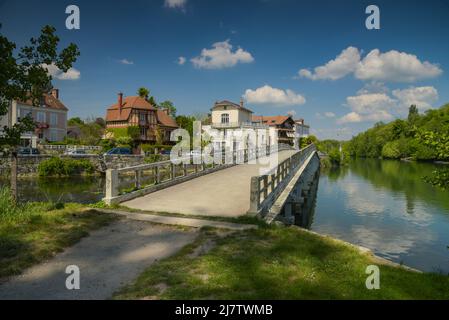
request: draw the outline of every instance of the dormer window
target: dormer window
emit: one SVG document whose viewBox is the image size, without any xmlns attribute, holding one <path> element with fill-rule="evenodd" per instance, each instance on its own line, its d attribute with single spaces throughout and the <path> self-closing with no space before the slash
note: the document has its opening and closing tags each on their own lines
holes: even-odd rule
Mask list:
<svg viewBox="0 0 449 320">
<path fill-rule="evenodd" d="M 221 123 L 229 123 L 229 114 L 225 113 L 221 115 Z"/>
</svg>

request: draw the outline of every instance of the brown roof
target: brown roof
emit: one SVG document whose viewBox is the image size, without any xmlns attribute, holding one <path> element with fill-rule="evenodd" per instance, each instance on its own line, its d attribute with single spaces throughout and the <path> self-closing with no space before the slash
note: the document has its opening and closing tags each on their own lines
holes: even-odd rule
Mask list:
<svg viewBox="0 0 449 320">
<path fill-rule="evenodd" d="M 290 119 L 293 121 L 290 116 L 252 116 L 252 121 L 255 122 L 262 122 L 268 125 L 274 126 L 277 125 L 281 125 L 289 119 Z"/>
<path fill-rule="evenodd" d="M 107 110 L 106 121 L 127 121 L 131 113 L 132 109 L 149 110 L 156 110 L 156 108 L 143 98 L 139 96 L 130 96 L 124 98 L 122 104 L 121 112 L 120 113 L 118 102 L 111 106 Z"/>
<path fill-rule="evenodd" d="M 229 105 L 237 108 L 238 109 L 243 110 L 248 112 L 253 113 L 251 110 L 233 102 L 226 100 L 222 100 L 224 101 L 216 102 L 215 101 L 214 107 L 210 110 L 212 110 L 216 107 L 221 106 L 229 106 Z"/>
<path fill-rule="evenodd" d="M 43 102 L 47 108 L 56 109 L 66 111 L 68 111 L 68 109 L 61 101 L 50 94 L 44 94 L 43 96 L 44 100 Z M 25 101 L 18 101 L 18 103 L 28 105 L 33 107 L 33 103 L 31 98 Z"/>
<path fill-rule="evenodd" d="M 179 127 L 175 120 L 171 117 L 163 110 L 158 109 L 157 112 L 157 117 L 159 124 L 163 125 L 161 126 L 177 128 Z"/>
</svg>

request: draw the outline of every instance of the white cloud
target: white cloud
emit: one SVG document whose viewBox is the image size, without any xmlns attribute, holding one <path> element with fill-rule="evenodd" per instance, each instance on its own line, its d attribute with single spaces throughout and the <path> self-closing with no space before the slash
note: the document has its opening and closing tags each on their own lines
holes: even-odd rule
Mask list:
<svg viewBox="0 0 449 320">
<path fill-rule="evenodd" d="M 396 101 L 384 93 L 369 93 L 367 94 L 359 94 L 361 95 L 347 97 L 346 102 L 347 106 L 353 111 L 336 120 L 338 124 L 359 122 L 363 122 L 367 121 L 371 122 L 384 121 L 388 121 L 393 118 L 392 111 L 394 111 L 397 106 Z"/>
<path fill-rule="evenodd" d="M 421 62 L 415 55 L 392 50 L 382 54 L 378 49 L 374 49 L 359 63 L 355 72 L 356 78 L 363 80 L 374 80 L 398 82 L 414 82 L 418 80 L 436 77 L 442 73 L 440 67 L 427 61 Z"/>
<path fill-rule="evenodd" d="M 45 64 L 41 65 L 47 69 L 49 75 L 56 79 L 63 80 L 76 80 L 80 78 L 80 71 L 74 68 L 71 68 L 66 72 L 65 73 L 61 70 L 54 64 L 49 65 Z"/>
<path fill-rule="evenodd" d="M 177 64 L 180 65 L 184 65 L 186 61 L 186 58 L 182 56 L 180 56 L 179 58 L 178 56 Z"/>
<path fill-rule="evenodd" d="M 348 47 L 341 52 L 335 59 L 328 62 L 325 65 L 314 68 L 313 72 L 307 69 L 300 69 L 299 76 L 313 80 L 335 80 L 340 79 L 351 73 L 358 79 L 366 81 L 414 82 L 419 80 L 437 77 L 444 71 L 436 64 L 433 64 L 427 61 L 422 61 L 415 55 L 395 50 L 381 53 L 379 49 L 375 49 L 371 51 L 362 59 L 359 49 L 352 47 Z"/>
<path fill-rule="evenodd" d="M 134 62 L 129 60 L 125 58 L 123 60 L 122 58 L 119 62 L 122 64 L 129 65 L 133 65 L 134 63 Z"/>
<path fill-rule="evenodd" d="M 250 53 L 240 48 L 234 51 L 232 51 L 233 46 L 229 43 L 229 39 L 222 42 L 218 42 L 213 44 L 211 49 L 202 49 L 200 56 L 195 57 L 190 60 L 196 68 L 215 69 L 219 69 L 223 68 L 232 67 L 239 63 L 250 63 L 254 61 L 254 59 Z"/>
<path fill-rule="evenodd" d="M 399 89 L 391 91 L 393 95 L 399 100 L 400 106 L 407 110 L 413 103 L 417 106 L 420 111 L 426 110 L 432 108 L 432 104 L 438 100 L 438 91 L 434 87 L 430 86 L 423 87 L 411 87 L 407 89 L 399 90 Z"/>
<path fill-rule="evenodd" d="M 328 118 L 332 118 L 336 116 L 335 113 L 331 112 L 326 112 L 325 111 L 324 116 Z"/>
<path fill-rule="evenodd" d="M 248 103 L 259 104 L 270 104 L 280 106 L 286 106 L 301 105 L 305 103 L 306 99 L 302 95 L 298 94 L 293 91 L 289 89 L 285 90 L 274 88 L 268 85 L 263 86 L 254 90 L 248 89 L 245 92 L 244 97 Z"/>
<path fill-rule="evenodd" d="M 165 0 L 165 6 L 169 8 L 180 9 L 184 8 L 187 2 L 187 0 Z"/>
<path fill-rule="evenodd" d="M 432 108 L 432 104 L 438 100 L 438 92 L 434 87 L 428 86 L 423 87 L 411 87 L 407 89 L 397 89 L 392 91 L 392 97 L 387 93 L 361 93 L 355 96 L 346 97 L 346 104 L 352 111 L 337 120 L 337 124 L 361 122 L 367 122 L 388 121 L 394 118 L 394 116 L 405 116 L 411 104 L 416 104 L 420 111 Z"/>
<path fill-rule="evenodd" d="M 342 78 L 351 73 L 355 71 L 360 60 L 360 53 L 358 49 L 354 47 L 348 47 L 341 52 L 335 59 L 328 62 L 325 65 L 314 68 L 314 73 L 306 69 L 301 69 L 298 74 L 302 77 L 308 78 L 312 80 L 326 80 L 324 79 L 336 80 Z"/>
</svg>

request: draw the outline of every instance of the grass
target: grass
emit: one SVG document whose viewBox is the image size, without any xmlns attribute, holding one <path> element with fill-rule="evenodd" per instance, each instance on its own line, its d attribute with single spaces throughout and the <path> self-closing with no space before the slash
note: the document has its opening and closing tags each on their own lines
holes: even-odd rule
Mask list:
<svg viewBox="0 0 449 320">
<path fill-rule="evenodd" d="M 19 274 L 26 268 L 52 257 L 57 253 L 74 244 L 89 234 L 89 231 L 102 227 L 114 220 L 115 216 L 97 212 L 92 209 L 84 209 L 81 205 L 73 204 L 29 203 L 21 205 L 14 205 L 7 189 L 0 189 L 0 279 L 10 276 Z"/>
<path fill-rule="evenodd" d="M 435 274 L 413 272 L 397 267 L 382 264 L 371 255 L 362 253 L 352 246 L 307 232 L 295 227 L 284 227 L 272 226 L 235 233 L 221 238 L 211 229 L 202 230 L 200 237 L 193 243 L 185 247 L 176 255 L 158 262 L 141 274 L 135 282 L 114 295 L 114 299 L 138 299 L 142 298 L 161 299 L 449 299 L 449 277 Z M 368 290 L 365 286 L 366 276 L 365 272 L 367 265 L 377 264 L 380 269 L 380 290 Z"/>
</svg>

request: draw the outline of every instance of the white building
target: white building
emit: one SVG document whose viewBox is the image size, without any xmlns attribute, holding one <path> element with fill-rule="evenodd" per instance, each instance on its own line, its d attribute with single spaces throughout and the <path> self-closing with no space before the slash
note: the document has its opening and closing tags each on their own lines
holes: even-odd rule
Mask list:
<svg viewBox="0 0 449 320">
<path fill-rule="evenodd" d="M 202 127 L 204 131 L 212 136 L 215 136 L 214 143 L 215 141 L 214 149 L 219 150 L 225 148 L 231 148 L 230 143 L 232 143 L 232 150 L 240 150 L 248 148 L 248 140 L 245 138 L 255 133 L 257 146 L 269 146 L 273 143 L 270 137 L 270 127 L 259 121 L 253 121 L 252 116 L 253 112 L 249 109 L 244 107 L 243 100 L 238 104 L 225 100 L 224 101 L 216 102 L 211 110 L 211 125 L 204 126 Z"/>
<path fill-rule="evenodd" d="M 304 119 L 296 119 L 298 120 L 294 120 L 295 124 L 294 126 L 295 132 L 295 147 L 298 147 L 299 145 L 299 139 L 304 137 L 308 137 L 309 136 L 309 132 L 310 126 L 305 124 L 304 121 Z"/>
</svg>

